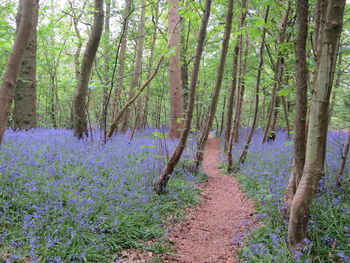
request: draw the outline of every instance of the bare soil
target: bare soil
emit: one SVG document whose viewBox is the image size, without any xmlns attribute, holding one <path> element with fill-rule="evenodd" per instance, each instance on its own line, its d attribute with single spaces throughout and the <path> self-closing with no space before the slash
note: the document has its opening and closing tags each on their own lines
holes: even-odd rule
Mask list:
<svg viewBox="0 0 350 263">
<path fill-rule="evenodd" d="M 166 255 L 162 257 L 164 262 L 199 263 L 216 263 L 227 262 L 232 263 L 236 262 L 236 255 L 235 251 L 239 245 L 232 241 L 233 237 L 244 232 L 246 227 L 244 221 L 252 219 L 253 215 L 254 205 L 252 201 L 246 197 L 240 188 L 238 183 L 231 175 L 221 174 L 217 167 L 219 162 L 220 144 L 219 139 L 211 137 L 208 140 L 205 150 L 203 166 L 204 172 L 208 174 L 208 182 L 202 185 L 202 200 L 199 205 L 189 210 L 188 217 L 186 221 L 178 223 L 170 229 L 169 240 L 174 243 L 174 247 L 177 255 L 173 256 Z"/>
</svg>

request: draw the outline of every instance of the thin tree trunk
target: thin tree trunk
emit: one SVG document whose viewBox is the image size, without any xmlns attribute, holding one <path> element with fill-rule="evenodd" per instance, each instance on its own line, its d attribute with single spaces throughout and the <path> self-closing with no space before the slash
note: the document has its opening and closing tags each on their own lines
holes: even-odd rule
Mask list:
<svg viewBox="0 0 350 263">
<path fill-rule="evenodd" d="M 38 15 L 39 5 L 38 1 L 35 1 L 33 16 L 33 24 L 31 32 L 31 35 L 25 50 L 18 82 L 15 90 L 14 103 L 14 128 L 22 130 L 28 130 L 37 126 L 36 104 L 36 61 L 37 39 L 37 33 Z M 24 2 L 24 0 L 21 0 L 18 14 L 16 18 L 17 28 L 19 28 Z"/>
<path fill-rule="evenodd" d="M 178 0 L 171 0 L 170 2 L 171 6 L 169 7 L 168 16 L 168 20 L 169 48 L 175 49 L 175 54 L 170 57 L 168 71 L 170 91 L 170 125 L 169 138 L 179 138 L 181 135 L 181 129 L 183 125 L 183 105 L 182 82 L 180 62 L 180 46 L 181 40 L 180 31 L 181 27 L 177 26 L 180 22 L 181 19 L 179 14 L 177 12 L 179 6 Z"/>
<path fill-rule="evenodd" d="M 288 238 L 289 244 L 294 248 L 301 248 L 305 245 L 306 231 L 310 208 L 315 193 L 323 172 L 324 166 L 325 146 L 327 137 L 329 106 L 329 100 L 332 87 L 337 55 L 342 27 L 345 4 L 345 0 L 330 0 L 328 5 L 325 25 L 324 26 L 324 35 L 321 41 L 317 43 L 323 47 L 317 49 L 322 51 L 317 66 L 317 73 L 314 85 L 307 140 L 306 149 L 304 170 L 292 202 L 290 217 L 289 221 Z"/>
<path fill-rule="evenodd" d="M 105 6 L 106 4 L 106 9 L 104 25 L 104 36 L 103 40 L 104 44 L 104 71 L 103 96 L 102 107 L 101 126 L 103 132 L 103 136 L 105 136 L 107 127 L 108 106 L 110 97 L 109 94 L 109 88 L 110 80 L 109 76 L 110 70 L 110 61 L 111 59 L 109 50 L 110 32 L 110 27 L 111 5 L 111 0 L 107 0 Z"/>
<path fill-rule="evenodd" d="M 308 0 L 297 0 L 297 36 L 295 50 L 297 60 L 295 65 L 296 79 L 296 115 L 295 126 L 294 149 L 293 161 L 291 173 L 286 192 L 285 214 L 289 217 L 291 204 L 303 172 L 305 162 L 306 140 L 307 99 L 308 81 L 307 52 L 308 20 L 308 8 L 309 4 Z"/>
<path fill-rule="evenodd" d="M 330 124 L 332 115 L 333 113 L 335 103 L 336 99 L 337 91 L 340 85 L 340 83 L 342 72 L 341 66 L 343 61 L 342 55 L 339 51 L 338 58 L 338 69 L 337 74 L 336 81 L 332 96 L 329 113 L 328 125 Z"/>
<path fill-rule="evenodd" d="M 36 0 L 26 0 L 23 4 L 22 14 L 21 19 L 16 36 L 12 50 L 10 55 L 4 75 L 2 83 L 0 87 L 0 146 L 2 143 L 3 139 L 6 128 L 7 127 L 8 117 L 14 96 L 16 84 L 19 74 L 26 47 L 31 35 L 33 24 L 33 17 L 35 6 Z"/>
<path fill-rule="evenodd" d="M 290 135 L 290 127 L 288 115 L 287 102 L 287 98 L 286 96 L 282 96 L 281 98 L 283 106 L 283 110 L 284 114 L 285 122 L 287 134 L 287 138 L 289 139 L 291 138 Z"/>
<path fill-rule="evenodd" d="M 239 86 L 237 96 L 237 102 L 236 107 L 235 118 L 233 124 L 234 129 L 233 138 L 234 142 L 237 143 L 239 142 L 241 123 L 241 118 L 243 106 L 245 92 L 245 88 L 246 86 L 245 81 L 247 69 L 247 63 L 249 47 L 249 42 L 248 35 L 246 35 L 246 40 L 245 51 L 243 54 L 243 48 L 241 51 L 240 60 L 239 79 Z"/>
<path fill-rule="evenodd" d="M 164 193 L 171 174 L 176 166 L 181 157 L 182 153 L 185 148 L 191 125 L 195 100 L 195 96 L 201 58 L 205 40 L 206 36 L 206 32 L 210 14 L 211 0 L 206 0 L 205 8 L 203 12 L 202 20 L 197 41 L 196 51 L 195 55 L 194 64 L 192 72 L 191 81 L 188 99 L 188 105 L 185 117 L 184 125 L 180 139 L 177 145 L 175 150 L 169 159 L 159 178 L 155 187 L 155 191 L 159 194 Z"/>
<path fill-rule="evenodd" d="M 232 75 L 232 79 L 229 92 L 227 99 L 227 109 L 225 125 L 225 144 L 224 151 L 227 152 L 229 140 L 231 128 L 233 115 L 233 110 L 234 106 L 235 96 L 237 84 L 237 75 L 238 61 L 240 46 L 240 41 L 238 41 L 235 46 L 233 56 L 233 65 L 232 72 L 231 77 Z"/>
<path fill-rule="evenodd" d="M 253 120 L 252 127 L 248 136 L 243 150 L 240 156 L 239 161 L 242 165 L 245 161 L 249 148 L 252 139 L 255 132 L 258 121 L 259 101 L 259 97 L 261 81 L 261 75 L 263 70 L 264 60 L 265 43 L 266 35 L 266 28 L 264 25 L 262 36 L 262 40 L 260 48 L 260 56 L 258 69 L 255 90 L 255 101 L 254 116 Z M 268 5 L 266 9 L 264 18 L 265 26 L 268 20 L 270 6 Z M 234 162 L 231 159 L 230 163 Z M 231 157 L 232 158 L 232 154 Z"/>
<path fill-rule="evenodd" d="M 146 0 L 141 0 L 141 12 L 139 26 L 137 45 L 136 52 L 136 59 L 135 64 L 134 71 L 130 88 L 129 96 L 131 99 L 134 95 L 134 89 L 138 89 L 140 82 L 142 71 L 142 62 L 144 46 L 145 32 L 145 24 L 146 4 Z M 127 131 L 129 123 L 130 115 L 129 109 L 127 108 L 124 113 L 124 119 L 122 129 L 123 134 Z"/>
<path fill-rule="evenodd" d="M 281 45 L 285 42 L 285 38 L 288 19 L 290 12 L 291 7 L 291 3 L 292 2 L 288 1 L 288 6 L 286 11 L 282 18 L 280 31 L 278 39 L 278 57 L 277 62 L 275 68 L 275 76 L 274 81 L 270 103 L 267 120 L 265 125 L 264 132 L 262 138 L 261 143 L 265 143 L 269 135 L 271 129 L 274 113 L 275 115 L 276 96 L 280 86 L 283 74 L 283 55 L 281 51 Z"/>
<path fill-rule="evenodd" d="M 77 138 L 82 139 L 84 135 L 88 136 L 87 124 L 86 111 L 86 100 L 89 82 L 92 68 L 94 60 L 100 41 L 103 28 L 104 11 L 103 10 L 103 0 L 95 0 L 94 20 L 91 32 L 84 55 L 81 66 L 81 71 L 75 93 L 74 97 L 73 104 L 74 133 Z"/>
<path fill-rule="evenodd" d="M 343 147 L 343 149 L 341 153 L 341 159 L 339 171 L 337 176 L 336 181 L 338 185 L 341 185 L 341 181 L 344 171 L 348 154 L 349 150 L 350 140 L 350 130 L 347 130 L 347 139 Z"/>
<path fill-rule="evenodd" d="M 128 111 L 130 106 L 137 100 L 144 90 L 151 82 L 158 72 L 161 64 L 164 59 L 164 55 L 162 55 L 158 62 L 154 71 L 152 74 L 145 82 L 135 94 L 128 100 L 124 106 L 115 116 L 108 132 L 107 133 L 107 138 L 110 138 L 113 134 L 121 118 L 125 115 L 126 111 Z"/>
<path fill-rule="evenodd" d="M 184 31 L 185 33 L 184 26 L 184 18 L 182 18 L 182 28 L 183 28 L 181 36 L 181 49 L 181 74 L 183 86 L 183 95 L 184 109 L 187 109 L 188 95 L 189 84 L 188 67 L 187 54 L 189 38 L 191 31 L 191 20 L 188 20 L 188 26 L 186 38 L 185 39 Z M 184 2 L 188 4 L 188 1 Z"/>
<path fill-rule="evenodd" d="M 244 61 L 243 54 L 243 36 L 241 33 L 238 38 L 239 48 L 238 57 L 239 57 L 237 70 L 238 76 L 237 75 L 238 82 L 236 90 L 237 94 L 236 98 L 235 113 L 233 124 L 233 138 L 234 142 L 238 143 L 239 139 L 240 119 L 241 110 L 242 108 L 243 99 L 244 98 L 239 95 L 242 94 L 242 76 L 245 74 L 242 74 Z M 245 22 L 247 14 L 247 2 L 246 0 L 242 0 L 241 5 L 241 10 L 242 8 L 241 14 L 239 28 L 243 28 L 245 26 Z M 243 89 L 243 93 L 244 95 L 244 91 Z"/>
<path fill-rule="evenodd" d="M 113 102 L 113 119 L 117 113 L 119 109 L 120 96 L 123 89 L 124 76 L 125 70 L 125 58 L 127 43 L 127 39 L 129 24 L 129 18 L 131 10 L 131 4 L 132 0 L 125 0 L 125 5 L 123 15 L 123 29 L 121 33 L 120 46 L 120 51 L 118 57 L 118 70 L 116 82 L 116 86 L 114 91 Z"/>
<path fill-rule="evenodd" d="M 226 99 L 224 99 L 223 104 L 221 117 L 220 128 L 217 132 L 217 136 L 221 136 L 224 128 L 225 116 L 226 103 Z M 227 88 L 226 89 L 227 91 Z"/>
<path fill-rule="evenodd" d="M 224 39 L 223 40 L 221 53 L 219 65 L 217 73 L 214 91 L 212 95 L 212 99 L 205 124 L 202 130 L 199 141 L 197 147 L 195 161 L 196 159 L 196 167 L 198 168 L 203 159 L 204 152 L 204 148 L 210 131 L 212 127 L 213 122 L 215 115 L 221 88 L 223 77 L 228 48 L 229 46 L 230 37 L 232 25 L 233 11 L 233 0 L 228 0 L 228 5 L 226 18 L 225 25 Z"/>
<path fill-rule="evenodd" d="M 155 6 L 155 14 L 152 19 L 154 26 L 152 38 L 151 50 L 149 58 L 148 71 L 148 77 L 151 76 L 154 57 L 155 46 L 157 38 L 157 26 L 159 22 L 159 1 L 156 1 Z M 145 98 L 145 106 L 144 113 L 142 119 L 142 127 L 146 129 L 148 118 L 149 105 L 150 95 L 150 90 L 148 87 L 147 92 Z"/>
<path fill-rule="evenodd" d="M 270 133 L 275 134 L 276 134 L 276 130 L 278 125 L 278 115 L 280 111 L 281 97 L 277 96 L 276 97 L 275 106 L 274 108 L 272 122 L 271 126 Z M 282 74 L 283 76 L 283 73 Z"/>
</svg>

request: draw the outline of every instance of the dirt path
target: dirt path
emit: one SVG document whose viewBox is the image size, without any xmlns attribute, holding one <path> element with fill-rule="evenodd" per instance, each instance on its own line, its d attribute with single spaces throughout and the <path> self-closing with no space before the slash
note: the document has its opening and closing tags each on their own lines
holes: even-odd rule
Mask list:
<svg viewBox="0 0 350 263">
<path fill-rule="evenodd" d="M 253 203 L 248 199 L 240 189 L 238 183 L 232 176 L 221 174 L 217 168 L 220 149 L 220 143 L 218 138 L 209 138 L 205 150 L 203 169 L 209 176 L 207 183 L 203 185 L 202 202 L 196 207 L 190 210 L 189 216 L 187 220 L 176 225 L 171 230 L 169 234 L 169 240 L 173 241 L 177 255 L 176 257 L 167 257 L 163 259 L 166 262 L 197 263 L 205 263 L 236 262 L 234 249 L 238 246 L 233 244 L 232 239 L 234 236 L 244 231 L 243 220 L 251 218 L 254 207 Z"/>
</svg>

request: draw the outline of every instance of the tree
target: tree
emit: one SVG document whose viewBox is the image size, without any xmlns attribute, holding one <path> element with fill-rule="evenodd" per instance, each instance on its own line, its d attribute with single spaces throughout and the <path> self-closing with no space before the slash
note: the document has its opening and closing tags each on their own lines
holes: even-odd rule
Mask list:
<svg viewBox="0 0 350 263">
<path fill-rule="evenodd" d="M 305 246 L 306 231 L 309 213 L 313 197 L 323 173 L 325 152 L 326 148 L 325 146 L 327 137 L 329 106 L 329 100 L 332 87 L 337 55 L 342 27 L 345 3 L 345 0 L 329 0 L 324 27 L 323 37 L 318 42 L 318 46 L 317 50 L 320 50 L 320 55 L 317 66 L 317 72 L 314 84 L 309 121 L 306 149 L 304 170 L 295 195 L 292 201 L 288 232 L 288 240 L 291 246 L 295 248 L 299 248 Z"/>
<path fill-rule="evenodd" d="M 121 33 L 120 40 L 120 51 L 118 55 L 118 73 L 116 81 L 116 86 L 114 91 L 113 108 L 113 117 L 117 114 L 119 105 L 121 91 L 123 90 L 123 86 L 125 69 L 125 58 L 127 43 L 127 37 L 129 26 L 129 17 L 131 13 L 130 8 L 131 10 L 131 0 L 125 0 L 125 5 L 123 15 L 123 29 Z"/>
<path fill-rule="evenodd" d="M 228 5 L 226 19 L 225 24 L 224 39 L 223 39 L 219 65 L 217 72 L 214 90 L 212 96 L 211 104 L 209 108 L 206 121 L 202 129 L 196 152 L 196 167 L 199 167 L 200 163 L 202 162 L 204 153 L 203 153 L 210 130 L 211 130 L 216 111 L 222 83 L 227 54 L 228 49 L 229 45 L 231 30 L 232 26 L 233 8 L 233 0 L 228 0 Z"/>
<path fill-rule="evenodd" d="M 296 79 L 296 110 L 295 127 L 294 150 L 292 170 L 287 189 L 286 198 L 286 211 L 288 215 L 292 200 L 301 178 L 303 172 L 305 161 L 306 139 L 306 128 L 307 106 L 308 73 L 307 60 L 307 49 L 308 23 L 308 9 L 309 5 L 308 0 L 297 0 L 297 33 L 295 49 L 296 61 L 295 65 Z"/>
<path fill-rule="evenodd" d="M 33 18 L 36 1 L 34 0 L 28 0 L 23 2 L 23 6 L 21 18 L 13 47 L 8 61 L 7 66 L 0 89 L 0 146 L 7 126 L 8 115 L 10 110 L 14 95 L 16 84 L 20 70 L 21 65 L 24 55 L 26 47 L 31 35 L 33 24 Z"/>
<path fill-rule="evenodd" d="M 235 97 L 237 82 L 237 75 L 238 61 L 240 46 L 240 41 L 238 41 L 234 47 L 233 58 L 232 75 L 231 73 L 232 79 L 232 80 L 230 84 L 229 92 L 227 98 L 227 108 L 225 126 L 225 145 L 224 149 L 226 153 L 227 152 L 229 147 L 228 148 L 229 141 L 232 122 L 233 111 L 234 105 Z"/>
<path fill-rule="evenodd" d="M 265 42 L 266 34 L 266 25 L 264 26 L 262 34 L 262 39 L 260 49 L 260 54 L 259 63 L 256 82 L 255 95 L 255 104 L 253 121 L 251 129 L 247 137 L 246 142 L 244 146 L 244 148 L 239 159 L 239 163 L 244 163 L 252 139 L 256 128 L 258 119 L 259 103 L 259 97 L 261 81 L 261 74 L 263 69 L 264 61 Z M 269 14 L 270 6 L 268 5 L 265 12 L 264 22 L 265 24 L 267 23 Z M 227 157 L 232 158 L 232 154 Z M 231 163 L 232 165 L 232 160 Z"/>
<path fill-rule="evenodd" d="M 132 80 L 129 92 L 129 96 L 130 100 L 134 95 L 134 90 L 138 88 L 139 86 L 142 73 L 142 61 L 144 48 L 145 30 L 145 20 L 146 6 L 146 2 L 145 0 L 141 0 L 141 11 L 140 18 L 138 35 L 136 51 L 136 58 Z M 124 113 L 124 119 L 122 128 L 122 132 L 126 132 L 128 128 L 129 124 L 130 114 L 129 108 L 128 107 Z M 136 109 L 135 119 L 135 123 L 136 125 L 139 120 L 140 122 L 139 114 L 140 114 Z M 141 110 L 140 108 L 139 111 Z"/>
<path fill-rule="evenodd" d="M 344 171 L 348 154 L 350 145 L 350 130 L 347 130 L 347 136 L 346 141 L 343 146 L 343 148 L 341 152 L 341 161 L 339 167 L 338 175 L 336 180 L 338 185 L 341 185 L 341 181 Z"/>
<path fill-rule="evenodd" d="M 198 78 L 202 53 L 206 36 L 208 23 L 210 14 L 211 0 L 206 0 L 205 4 L 205 8 L 203 11 L 202 20 L 197 40 L 196 51 L 194 59 L 194 64 L 192 72 L 188 98 L 187 108 L 184 123 L 184 125 L 180 139 L 174 151 L 170 157 L 157 182 L 155 187 L 155 191 L 159 194 L 164 193 L 171 174 L 174 170 L 181 157 L 182 153 L 186 146 L 187 139 L 190 131 L 193 114 L 195 99 L 196 89 Z"/>
<path fill-rule="evenodd" d="M 103 0 L 95 0 L 94 5 L 94 21 L 92 27 L 91 33 L 83 58 L 81 65 L 81 69 L 78 82 L 75 93 L 73 103 L 73 121 L 74 133 L 77 138 L 82 139 L 84 135 L 88 136 L 87 123 L 86 110 L 87 112 L 86 101 L 89 81 L 94 60 L 99 44 L 101 38 L 103 27 L 104 12 L 103 7 Z"/>
<path fill-rule="evenodd" d="M 15 129 L 26 130 L 37 127 L 36 106 L 36 57 L 37 33 L 38 15 L 39 5 L 38 0 L 35 3 L 33 15 L 33 23 L 31 35 L 28 43 L 25 50 L 20 73 L 15 91 L 14 102 L 14 125 Z M 24 2 L 23 0 L 20 0 L 19 9 L 18 14 L 16 18 L 17 26 L 19 28 Z"/>
<path fill-rule="evenodd" d="M 270 133 L 272 126 L 273 128 L 273 123 L 274 117 L 276 113 L 276 104 L 277 92 L 280 88 L 283 77 L 283 73 L 284 69 L 283 65 L 284 63 L 284 57 L 282 51 L 282 47 L 285 42 L 286 38 L 286 31 L 291 8 L 291 1 L 288 1 L 288 5 L 287 9 L 282 16 L 281 21 L 281 25 L 279 30 L 278 39 L 278 47 L 277 62 L 274 68 L 275 73 L 274 80 L 268 113 L 263 135 L 261 143 L 265 143 Z"/>
<path fill-rule="evenodd" d="M 183 123 L 182 119 L 183 117 L 183 105 L 182 82 L 180 62 L 180 45 L 181 41 L 180 30 L 181 29 L 180 24 L 181 18 L 177 11 L 179 7 L 179 0 L 170 0 L 171 5 L 168 12 L 168 26 L 169 42 L 170 48 L 175 48 L 175 54 L 170 58 L 168 71 L 170 88 L 170 105 L 171 109 L 170 114 L 170 125 L 169 138 L 179 138 L 181 134 L 181 130 Z"/>
</svg>

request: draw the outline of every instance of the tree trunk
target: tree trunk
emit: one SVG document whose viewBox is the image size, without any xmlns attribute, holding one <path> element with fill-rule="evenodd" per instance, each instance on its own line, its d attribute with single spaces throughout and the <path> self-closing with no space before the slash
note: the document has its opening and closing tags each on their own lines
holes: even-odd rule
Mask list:
<svg viewBox="0 0 350 263">
<path fill-rule="evenodd" d="M 171 174 L 176 166 L 181 157 L 182 153 L 185 148 L 188 136 L 190 131 L 195 101 L 195 95 L 198 77 L 202 53 L 206 36 L 206 32 L 210 14 L 211 0 L 206 0 L 205 8 L 203 12 L 202 20 L 200 29 L 197 41 L 196 51 L 194 60 L 194 64 L 192 72 L 191 80 L 188 99 L 188 105 L 185 117 L 184 125 L 180 139 L 177 145 L 175 150 L 169 159 L 159 178 L 155 187 L 155 191 L 159 194 L 164 193 Z"/>
<path fill-rule="evenodd" d="M 291 211 L 289 222 L 288 237 L 289 244 L 294 248 L 300 248 L 305 245 L 306 231 L 311 203 L 316 190 L 323 173 L 324 165 L 325 147 L 327 136 L 329 105 L 329 100 L 332 87 L 339 43 L 342 27 L 345 3 L 345 0 L 330 0 L 328 5 L 325 25 L 324 26 L 324 35 L 321 41 L 317 43 L 323 47 L 317 49 L 322 51 L 317 66 L 317 73 L 314 85 L 312 104 L 310 112 L 309 126 L 306 146 L 305 163 L 303 173 L 292 202 Z"/>
<path fill-rule="evenodd" d="M 22 62 L 23 58 L 24 58 L 25 50 L 31 35 L 33 24 L 33 17 L 36 1 L 34 0 L 26 0 L 23 4 L 22 14 L 20 22 L 14 43 L 7 65 L 6 70 L 3 76 L 3 80 L 0 89 L 0 146 L 2 143 L 4 135 L 7 125 L 8 117 L 10 110 L 15 91 L 16 83 L 19 75 Z"/>
<path fill-rule="evenodd" d="M 94 9 L 94 21 L 92 27 L 91 34 L 89 38 L 82 62 L 81 66 L 81 70 L 73 101 L 73 119 L 74 133 L 77 138 L 82 139 L 84 135 L 88 136 L 86 110 L 86 100 L 89 82 L 92 68 L 94 60 L 100 41 L 103 28 L 103 20 L 104 16 L 103 5 L 103 0 L 95 0 Z"/>
<path fill-rule="evenodd" d="M 222 136 L 223 129 L 224 127 L 225 117 L 226 103 L 226 99 L 224 99 L 222 109 L 221 118 L 220 125 L 220 129 L 217 130 L 216 135 L 217 137 Z M 226 86 L 226 93 L 228 88 Z"/>
<path fill-rule="evenodd" d="M 262 36 L 262 40 L 260 48 L 260 56 L 258 69 L 256 82 L 255 95 L 255 101 L 254 116 L 253 120 L 252 127 L 246 140 L 246 142 L 243 150 L 239 159 L 239 162 L 243 164 L 245 162 L 246 156 L 248 152 L 251 141 L 255 132 L 258 120 L 259 102 L 259 97 L 261 81 L 261 76 L 263 68 L 264 62 L 265 41 L 266 35 L 266 28 L 264 25 Z M 264 20 L 266 26 L 268 19 L 270 6 L 268 5 L 266 8 Z M 231 161 L 232 164 L 232 159 Z M 231 157 L 232 158 L 232 154 Z"/>
<path fill-rule="evenodd" d="M 39 4 L 36 0 L 33 13 L 33 25 L 30 38 L 25 50 L 20 73 L 19 72 L 19 77 L 15 91 L 14 102 L 14 128 L 21 130 L 28 130 L 37 126 L 36 105 L 36 60 L 37 38 L 37 32 L 38 16 Z M 21 0 L 18 14 L 16 18 L 17 28 L 19 28 L 24 2 L 25 1 Z"/>
<path fill-rule="evenodd" d="M 276 99 L 277 91 L 278 91 L 281 84 L 283 73 L 283 55 L 281 51 L 281 45 L 285 42 L 285 38 L 287 25 L 288 20 L 291 7 L 291 3 L 289 0 L 287 9 L 282 17 L 280 32 L 278 38 L 278 57 L 277 62 L 275 68 L 275 76 L 274 81 L 270 103 L 267 120 L 265 126 L 263 136 L 261 142 L 261 143 L 265 143 L 270 133 L 274 115 L 275 113 Z"/>
<path fill-rule="evenodd" d="M 289 216 L 291 204 L 303 172 L 305 162 L 306 140 L 307 97 L 308 83 L 307 53 L 308 18 L 308 8 L 309 4 L 308 0 L 297 0 L 297 36 L 295 49 L 296 61 L 295 67 L 296 77 L 296 113 L 295 126 L 294 149 L 293 163 L 292 165 L 291 174 L 286 193 L 286 197 L 285 210 L 286 216 Z"/>
<path fill-rule="evenodd" d="M 341 52 L 339 52 L 338 57 L 338 64 L 337 62 L 338 67 L 336 80 L 335 85 L 332 96 L 329 113 L 328 126 L 331 122 L 331 119 L 333 112 L 336 100 L 337 92 L 338 89 L 340 85 L 341 77 L 343 72 L 342 71 L 341 64 L 342 66 L 343 58 Z M 338 48 L 341 49 L 341 46 Z"/>
<path fill-rule="evenodd" d="M 129 22 L 129 18 L 131 6 L 131 0 L 125 0 L 125 4 L 123 16 L 123 30 L 121 34 L 120 47 L 120 51 L 118 59 L 118 72 L 116 82 L 116 86 L 114 91 L 113 106 L 113 119 L 117 113 L 119 109 L 119 106 L 120 96 L 123 89 L 123 85 L 125 68 L 125 58 L 127 43 L 128 26 Z"/>
<path fill-rule="evenodd" d="M 125 114 L 129 109 L 132 104 L 137 100 L 144 90 L 151 82 L 158 72 L 161 64 L 164 58 L 164 55 L 162 55 L 158 62 L 154 71 L 152 74 L 139 89 L 136 94 L 135 94 L 130 98 L 119 112 L 115 115 L 111 126 L 108 132 L 107 133 L 107 137 L 110 138 L 113 134 L 120 120 Z"/>
<path fill-rule="evenodd" d="M 181 62 L 181 74 L 183 86 L 182 92 L 183 94 L 184 109 L 187 109 L 188 96 L 189 82 L 188 69 L 188 65 L 189 61 L 187 61 L 187 54 L 189 38 L 191 31 L 191 20 L 188 20 L 188 26 L 186 38 L 185 37 L 184 33 L 185 31 L 184 27 L 185 25 L 184 21 L 185 21 L 183 17 L 182 20 L 182 25 L 181 44 L 181 58 L 180 56 Z M 185 3 L 188 4 L 187 0 Z"/>
<path fill-rule="evenodd" d="M 228 148 L 228 146 L 233 116 L 233 112 L 235 97 L 237 82 L 237 77 L 238 59 L 240 47 L 240 41 L 238 41 L 235 46 L 233 56 L 233 62 L 232 75 L 231 73 L 232 79 L 229 92 L 227 99 L 227 109 L 225 125 L 225 144 L 224 151 L 226 152 Z"/>
<path fill-rule="evenodd" d="M 157 39 L 157 26 L 159 22 L 159 1 L 156 1 L 154 9 L 155 13 L 155 14 L 152 19 L 154 26 L 152 38 L 151 50 L 150 52 L 148 68 L 148 79 L 152 72 L 152 71 L 154 56 L 155 46 Z M 145 98 L 145 106 L 144 113 L 142 119 L 142 128 L 146 128 L 148 120 L 149 103 L 150 97 L 150 90 L 148 87 L 147 92 Z"/>
<path fill-rule="evenodd" d="M 288 141 L 290 138 L 290 127 L 288 115 L 287 102 L 287 98 L 286 96 L 282 96 L 281 98 L 283 106 L 283 109 L 285 121 L 286 128 Z"/>
<path fill-rule="evenodd" d="M 241 118 L 243 106 L 245 90 L 246 85 L 245 82 L 246 75 L 247 69 L 247 63 L 249 47 L 249 43 L 248 34 L 246 36 L 246 41 L 245 50 L 243 54 L 243 48 L 241 50 L 240 59 L 239 74 L 238 79 L 239 77 L 239 85 L 237 95 L 237 101 L 236 105 L 235 118 L 233 124 L 233 129 L 234 127 L 233 134 L 233 139 L 235 143 L 239 142 L 241 123 Z M 243 37 L 242 40 L 243 42 Z"/>
<path fill-rule="evenodd" d="M 228 6 L 226 19 L 225 24 L 224 38 L 223 40 L 221 53 L 219 65 L 217 72 L 216 80 L 214 90 L 212 95 L 212 99 L 205 124 L 203 127 L 197 147 L 195 161 L 196 159 L 196 167 L 198 168 L 203 159 L 204 152 L 204 148 L 210 131 L 212 127 L 213 122 L 215 115 L 221 88 L 226 59 L 227 55 L 227 51 L 229 46 L 230 37 L 232 25 L 233 11 L 233 0 L 228 0 Z M 247 0 L 243 0 L 244 2 Z"/>
<path fill-rule="evenodd" d="M 109 48 L 110 34 L 110 28 L 111 6 L 111 1 L 113 0 L 107 0 L 105 4 L 106 5 L 106 9 L 104 25 L 104 36 L 103 40 L 104 54 L 104 70 L 103 91 L 103 95 L 101 120 L 100 120 L 103 133 L 103 138 L 106 139 L 104 136 L 105 136 L 107 128 L 107 124 L 108 108 L 110 97 L 109 91 L 110 77 L 109 79 L 110 71 L 110 60 L 111 60 Z"/>
<path fill-rule="evenodd" d="M 141 0 L 141 11 L 138 36 L 136 54 L 136 59 L 135 64 L 134 71 L 130 88 L 129 97 L 131 99 L 134 95 L 134 89 L 138 89 L 140 82 L 142 71 L 142 62 L 144 45 L 145 33 L 145 24 L 146 4 L 146 0 Z M 122 132 L 125 133 L 127 130 L 129 125 L 130 113 L 130 112 L 128 107 L 124 113 L 124 119 L 122 128 Z M 136 115 L 135 118 L 137 117 Z"/>
<path fill-rule="evenodd" d="M 347 130 L 347 138 L 345 143 L 344 144 L 341 154 L 341 160 L 338 174 L 336 180 L 337 184 L 340 185 L 341 185 L 341 181 L 344 171 L 348 154 L 349 150 L 350 140 L 350 130 Z"/>
<path fill-rule="evenodd" d="M 170 125 L 169 138 L 179 138 L 181 135 L 181 129 L 183 125 L 183 105 L 182 82 L 180 62 L 180 45 L 181 41 L 180 30 L 180 20 L 181 20 L 180 16 L 177 12 L 179 6 L 178 0 L 171 0 L 170 2 L 171 6 L 169 7 L 168 16 L 168 26 L 169 44 L 169 48 L 175 48 L 175 54 L 170 57 L 168 70 L 170 91 Z"/>
</svg>

